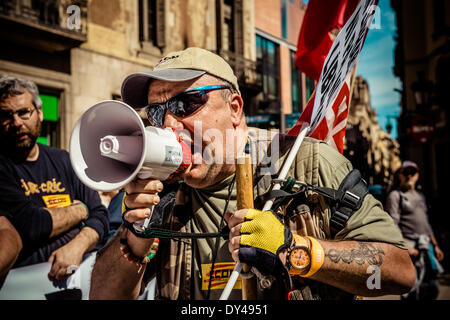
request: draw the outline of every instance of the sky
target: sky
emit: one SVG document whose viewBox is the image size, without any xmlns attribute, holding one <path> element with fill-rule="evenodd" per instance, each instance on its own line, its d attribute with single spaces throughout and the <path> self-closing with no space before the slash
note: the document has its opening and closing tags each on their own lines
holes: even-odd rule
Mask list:
<svg viewBox="0 0 450 320">
<path fill-rule="evenodd" d="M 376 13 L 371 27 L 367 35 L 359 60 L 356 73 L 367 80 L 369 87 L 372 108 L 376 109 L 378 122 L 383 130 L 386 130 L 386 126 L 390 123 L 393 128 L 390 135 L 394 138 L 397 138 L 397 118 L 400 114 L 400 94 L 393 89 L 401 89 L 402 85 L 400 80 L 393 74 L 395 41 L 394 37 L 396 30 L 396 26 L 395 13 L 390 6 L 390 0 L 379 0 L 378 9 Z"/>
</svg>

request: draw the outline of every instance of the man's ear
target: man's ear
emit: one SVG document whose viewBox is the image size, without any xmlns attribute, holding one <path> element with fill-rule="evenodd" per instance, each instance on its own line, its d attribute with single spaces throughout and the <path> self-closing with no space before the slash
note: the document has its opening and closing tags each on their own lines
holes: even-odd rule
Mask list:
<svg viewBox="0 0 450 320">
<path fill-rule="evenodd" d="M 238 127 L 241 123 L 243 119 L 242 120 L 243 110 L 243 100 L 241 96 L 239 94 L 233 93 L 230 98 L 231 118 L 232 123 L 234 127 Z"/>
<path fill-rule="evenodd" d="M 41 123 L 43 120 L 43 113 L 42 106 L 41 108 L 37 108 L 37 110 L 40 121 Z"/>
</svg>

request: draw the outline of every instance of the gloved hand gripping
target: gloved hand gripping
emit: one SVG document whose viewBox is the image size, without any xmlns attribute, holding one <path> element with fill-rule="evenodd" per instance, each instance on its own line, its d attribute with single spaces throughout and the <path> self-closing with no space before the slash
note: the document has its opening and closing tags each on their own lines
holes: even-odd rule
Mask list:
<svg viewBox="0 0 450 320">
<path fill-rule="evenodd" d="M 240 261 L 256 267 L 263 273 L 274 275 L 286 270 L 278 256 L 281 250 L 289 248 L 292 241 L 292 234 L 289 229 L 285 226 L 275 214 L 270 211 L 261 211 L 254 209 L 249 209 L 241 226 L 241 237 L 239 253 L 239 257 Z"/>
</svg>

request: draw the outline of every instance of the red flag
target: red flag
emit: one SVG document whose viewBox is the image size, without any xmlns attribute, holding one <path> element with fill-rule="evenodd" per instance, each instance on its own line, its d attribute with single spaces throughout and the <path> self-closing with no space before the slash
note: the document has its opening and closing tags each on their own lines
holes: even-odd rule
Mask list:
<svg viewBox="0 0 450 320">
<path fill-rule="evenodd" d="M 352 15 L 359 3 L 359 0 L 337 0 L 333 1 L 319 0 L 310 0 L 307 9 L 301 31 L 299 36 L 297 54 L 297 67 L 312 79 L 319 80 L 321 75 L 323 65 L 333 44 L 333 39 L 330 32 L 335 29 L 341 29 Z M 323 118 L 313 132 L 309 132 L 309 136 L 326 142 L 337 149 L 341 154 L 343 150 L 349 104 L 351 71 L 346 76 L 343 84 L 333 101 L 329 105 Z M 316 93 L 315 91 L 307 104 L 297 123 L 288 132 L 289 135 L 298 135 L 303 122 L 311 123 L 313 112 Z M 374 5 L 379 1 L 375 0 Z"/>
<path fill-rule="evenodd" d="M 310 0 L 305 14 L 298 40 L 296 59 L 296 63 L 298 68 L 309 77 L 317 81 L 321 73 L 323 64 L 332 45 L 333 39 L 330 32 L 336 29 L 341 29 L 357 7 L 359 0 Z"/>
<path fill-rule="evenodd" d="M 327 142 L 331 146 L 332 146 L 342 154 L 343 153 L 344 141 L 348 112 L 350 89 L 349 91 L 350 83 L 350 79 L 351 73 L 347 77 L 345 82 L 334 101 L 331 108 L 328 108 L 326 115 L 313 132 L 308 135 L 310 137 Z M 309 101 L 304 111 L 295 125 L 288 131 L 288 135 L 298 135 L 301 128 L 301 124 L 304 122 L 310 123 L 314 104 L 315 92 L 314 92 Z"/>
</svg>

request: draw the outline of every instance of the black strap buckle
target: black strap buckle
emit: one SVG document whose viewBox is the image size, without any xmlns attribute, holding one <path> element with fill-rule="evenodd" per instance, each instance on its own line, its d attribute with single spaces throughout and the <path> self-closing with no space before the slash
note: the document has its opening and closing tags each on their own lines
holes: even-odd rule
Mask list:
<svg viewBox="0 0 450 320">
<path fill-rule="evenodd" d="M 344 206 L 354 209 L 356 209 L 361 198 L 355 194 L 347 190 L 343 195 L 341 201 Z"/>
</svg>

